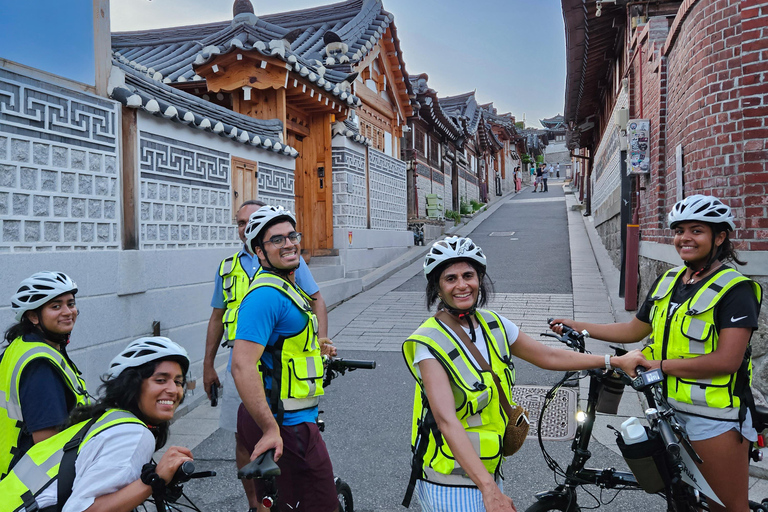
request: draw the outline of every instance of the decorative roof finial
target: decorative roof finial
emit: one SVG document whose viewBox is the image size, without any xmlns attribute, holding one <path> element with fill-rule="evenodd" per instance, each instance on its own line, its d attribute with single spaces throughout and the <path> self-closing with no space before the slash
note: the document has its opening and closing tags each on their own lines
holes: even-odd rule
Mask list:
<svg viewBox="0 0 768 512">
<path fill-rule="evenodd" d="M 250 0 L 235 0 L 233 7 L 233 18 L 241 14 L 255 14 L 254 8 Z"/>
</svg>

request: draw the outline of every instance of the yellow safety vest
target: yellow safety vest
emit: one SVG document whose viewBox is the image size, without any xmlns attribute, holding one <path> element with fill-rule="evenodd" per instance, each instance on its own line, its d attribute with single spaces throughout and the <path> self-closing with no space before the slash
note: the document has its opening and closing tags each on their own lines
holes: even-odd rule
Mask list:
<svg viewBox="0 0 768 512">
<path fill-rule="evenodd" d="M 749 282 L 759 303 L 761 303 L 762 291 L 761 286 L 733 269 L 726 269 L 713 274 L 696 294 L 669 315 L 670 301 L 675 284 L 685 271 L 686 267 L 678 267 L 667 271 L 659 281 L 651 296 L 654 303 L 650 313 L 652 329 L 651 342 L 643 351 L 647 358 L 655 360 L 679 359 L 689 359 L 712 353 L 717 349 L 719 336 L 715 328 L 714 313 L 715 306 L 726 293 L 739 283 Z M 670 404 L 676 409 L 686 413 L 722 420 L 738 421 L 741 407 L 747 407 L 742 398 L 751 385 L 752 375 L 751 350 L 749 346 L 742 365 L 736 373 L 708 378 L 682 378 L 667 374 L 663 388 Z"/>
<path fill-rule="evenodd" d="M 20 460 L 9 474 L 0 481 L 0 512 L 14 512 L 28 510 L 36 510 L 36 498 L 58 478 L 61 469 L 60 465 L 67 449 L 77 448 L 78 454 L 90 439 L 109 428 L 121 424 L 133 423 L 145 426 L 145 424 L 128 411 L 116 409 L 109 409 L 94 422 L 89 420 L 78 423 L 55 435 L 33 446 Z M 70 441 L 78 439 L 78 435 L 85 426 L 89 428 L 79 436 L 80 441 L 77 445 L 69 445 Z"/>
<path fill-rule="evenodd" d="M 277 415 L 278 424 L 282 422 L 283 413 L 287 411 L 296 411 L 315 407 L 318 403 L 318 397 L 324 394 L 322 382 L 324 368 L 317 335 L 318 323 L 316 315 L 312 311 L 310 305 L 311 298 L 298 287 L 286 280 L 272 273 L 261 270 L 255 275 L 248 293 L 261 287 L 271 287 L 286 295 L 307 318 L 307 323 L 296 334 L 279 337 L 274 345 L 268 345 L 264 350 L 272 355 L 273 368 L 269 369 L 260 364 L 263 377 L 271 376 L 272 380 L 271 390 L 267 391 L 267 400 L 273 413 Z"/>
<path fill-rule="evenodd" d="M 422 381 L 413 366 L 417 343 L 426 346 L 444 368 L 449 378 L 454 397 L 456 414 L 472 443 L 473 447 L 489 473 L 496 475 L 500 473 L 502 460 L 502 443 L 504 431 L 509 420 L 501 405 L 491 372 L 484 371 L 469 358 L 468 350 L 440 321 L 432 317 L 426 321 L 403 343 L 402 350 L 408 367 L 416 381 L 412 426 L 412 450 L 416 455 L 418 446 L 426 442 L 426 448 L 422 447 L 422 479 L 439 484 L 455 486 L 476 486 L 455 459 L 447 443 L 434 423 L 427 419 L 429 410 Z M 510 404 L 515 405 L 511 391 L 515 381 L 514 365 L 510 357 L 507 335 L 497 314 L 487 310 L 477 310 L 476 316 L 485 335 L 492 370 L 500 378 L 504 392 Z"/>
<path fill-rule="evenodd" d="M 222 261 L 219 268 L 219 275 L 222 279 L 225 308 L 225 312 L 223 318 L 223 322 L 225 330 L 225 338 L 224 345 L 231 348 L 236 338 L 237 320 L 239 307 L 251 284 L 251 280 L 247 273 L 243 268 L 240 262 L 240 251 Z"/>
<path fill-rule="evenodd" d="M 60 373 L 68 389 L 74 395 L 76 406 L 87 405 L 90 401 L 86 389 L 85 382 L 80 376 L 79 370 L 67 360 L 61 352 L 44 342 L 26 342 L 19 336 L 5 350 L 0 361 L 0 479 L 7 474 L 13 461 L 21 456 L 18 452 L 18 448 L 24 424 L 20 399 L 20 386 L 22 374 L 27 365 L 33 361 L 41 359 L 48 360 Z"/>
</svg>

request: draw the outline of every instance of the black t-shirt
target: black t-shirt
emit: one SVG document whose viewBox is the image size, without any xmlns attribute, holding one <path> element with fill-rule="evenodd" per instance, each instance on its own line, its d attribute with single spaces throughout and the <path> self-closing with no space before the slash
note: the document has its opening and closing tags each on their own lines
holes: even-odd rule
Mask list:
<svg viewBox="0 0 768 512">
<path fill-rule="evenodd" d="M 718 332 L 722 329 L 729 328 L 750 328 L 754 330 L 758 328 L 758 318 L 760 306 L 753 292 L 752 285 L 748 282 L 742 282 L 735 286 L 725 294 L 715 306 L 714 313 L 715 327 Z M 686 284 L 679 278 L 675 283 L 670 301 L 670 315 L 681 305 L 695 295 L 712 276 L 690 285 Z M 650 312 L 655 302 L 651 298 L 653 292 L 664 274 L 661 274 L 651 287 L 645 300 L 635 316 L 645 323 L 651 324 Z M 715 274 L 729 268 L 728 266 L 722 266 Z"/>
</svg>

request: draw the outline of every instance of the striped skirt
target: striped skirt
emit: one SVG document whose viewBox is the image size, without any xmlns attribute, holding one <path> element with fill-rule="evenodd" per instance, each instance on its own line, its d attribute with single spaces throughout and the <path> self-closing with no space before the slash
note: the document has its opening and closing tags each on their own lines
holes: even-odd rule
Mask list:
<svg viewBox="0 0 768 512">
<path fill-rule="evenodd" d="M 421 480 L 416 483 L 416 492 L 423 512 L 485 512 L 482 494 L 478 488 L 474 487 L 454 487 L 439 485 Z M 503 484 L 501 479 L 497 479 L 497 484 L 503 493 Z"/>
</svg>

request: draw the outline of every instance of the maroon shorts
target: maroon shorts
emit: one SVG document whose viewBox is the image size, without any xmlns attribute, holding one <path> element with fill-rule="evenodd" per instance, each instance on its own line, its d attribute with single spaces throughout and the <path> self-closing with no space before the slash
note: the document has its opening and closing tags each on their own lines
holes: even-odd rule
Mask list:
<svg viewBox="0 0 768 512">
<path fill-rule="evenodd" d="M 277 509 L 283 511 L 316 512 L 332 512 L 339 507 L 332 466 L 326 446 L 316 424 L 307 422 L 292 426 L 281 426 L 280 431 L 283 442 L 283 455 L 277 462 L 282 474 L 275 479 L 278 489 Z M 244 447 L 251 453 L 263 434 L 259 427 L 242 404 L 238 410 L 237 433 Z M 261 480 L 255 480 L 258 497 L 261 501 L 264 494 Z"/>
</svg>

